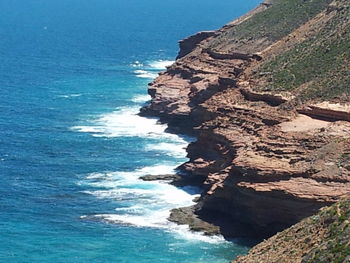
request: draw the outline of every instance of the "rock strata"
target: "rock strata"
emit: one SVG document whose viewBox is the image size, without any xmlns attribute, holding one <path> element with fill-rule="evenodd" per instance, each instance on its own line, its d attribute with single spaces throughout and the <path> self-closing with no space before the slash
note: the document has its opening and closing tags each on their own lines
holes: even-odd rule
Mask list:
<svg viewBox="0 0 350 263">
<path fill-rule="evenodd" d="M 173 209 L 169 217 L 169 220 L 178 224 L 183 225 L 188 225 L 192 231 L 200 231 L 204 233 L 206 235 L 215 235 L 220 234 L 220 228 L 201 219 L 194 213 L 194 207 L 185 207 L 183 208 Z"/>
<path fill-rule="evenodd" d="M 141 176 L 140 179 L 144 181 L 165 181 L 171 184 L 179 187 L 191 185 L 197 185 L 201 183 L 198 179 L 199 178 L 186 174 L 168 174 L 164 175 L 149 175 Z"/>
<path fill-rule="evenodd" d="M 334 203 L 343 195 L 350 192 L 350 100 L 342 99 L 340 103 L 336 97 L 313 98 L 301 97 L 309 86 L 302 84 L 289 91 L 273 90 L 269 85 L 271 72 L 264 71 L 264 66 L 291 49 L 310 38 L 327 31 L 334 24 L 332 19 L 348 16 L 343 12 L 349 9 L 330 8 L 330 6 L 346 6 L 346 0 L 319 0 L 317 5 L 312 1 L 286 1 L 277 0 L 267 2 L 251 12 L 214 32 L 202 33 L 183 41 L 177 61 L 150 84 L 149 93 L 152 97 L 151 103 L 142 110 L 143 114 L 157 116 L 167 123 L 173 131 L 194 133 L 198 139 L 187 148 L 189 160 L 179 168 L 203 187 L 205 191 L 194 208 L 176 210 L 171 217 L 172 221 L 191 224 L 198 219 L 213 223 L 226 237 L 235 237 L 248 234 L 266 238 L 315 213 L 322 207 Z M 289 13 L 292 8 L 306 10 L 305 17 L 300 16 L 297 21 Z M 273 15 L 285 18 L 277 31 L 278 22 L 271 20 L 272 25 L 266 24 Z M 262 23 L 259 28 L 264 28 L 263 32 L 253 31 L 258 21 Z M 236 231 L 236 225 L 245 226 L 243 231 Z M 191 229 L 204 229 L 199 226 Z"/>
<path fill-rule="evenodd" d="M 177 57 L 177 59 L 178 59 L 185 56 L 190 53 L 204 40 L 214 35 L 215 33 L 215 31 L 204 31 L 198 33 L 183 40 L 179 41 L 180 51 Z"/>
<path fill-rule="evenodd" d="M 167 174 L 165 175 L 149 175 L 141 176 L 140 179 L 144 181 L 172 181 L 181 179 L 181 176 L 174 174 Z"/>
</svg>

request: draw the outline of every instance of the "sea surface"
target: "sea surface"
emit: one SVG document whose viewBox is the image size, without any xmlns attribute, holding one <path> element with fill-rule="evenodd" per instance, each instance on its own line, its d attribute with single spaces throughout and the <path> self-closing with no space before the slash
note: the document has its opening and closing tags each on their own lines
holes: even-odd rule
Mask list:
<svg viewBox="0 0 350 263">
<path fill-rule="evenodd" d="M 147 95 L 147 84 L 175 58 L 178 50 L 177 41 L 201 30 L 216 29 L 257 5 L 259 0 L 15 0 L 0 0 L 0 221 L 0 262 L 15 263 L 53 263 L 192 262 L 226 262 L 247 251 L 248 246 L 235 242 L 228 242 L 219 237 L 212 238 L 189 232 L 186 226 L 178 226 L 166 220 L 171 208 L 191 205 L 194 197 L 198 195 L 200 189 L 188 188 L 179 189 L 162 182 L 144 182 L 138 179 L 141 175 L 172 173 L 174 168 L 186 160 L 185 148 L 192 138 L 165 133 L 166 125 L 157 124 L 157 119 L 142 118 L 137 115 L 140 107 L 150 99 Z"/>
</svg>

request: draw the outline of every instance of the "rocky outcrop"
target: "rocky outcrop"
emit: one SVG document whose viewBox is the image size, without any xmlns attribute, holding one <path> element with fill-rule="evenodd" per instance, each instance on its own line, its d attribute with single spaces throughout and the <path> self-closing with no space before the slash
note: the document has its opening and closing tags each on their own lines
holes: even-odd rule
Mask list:
<svg viewBox="0 0 350 263">
<path fill-rule="evenodd" d="M 259 262 L 280 263 L 315 263 L 344 262 L 349 262 L 350 258 L 350 203 L 350 197 L 348 196 L 343 198 L 333 206 L 325 208 L 317 214 L 304 220 L 297 224 L 281 232 L 269 239 L 264 241 L 251 249 L 248 255 L 239 257 L 231 263 L 255 263 Z"/>
<path fill-rule="evenodd" d="M 220 234 L 220 228 L 201 219 L 194 213 L 194 207 L 186 207 L 182 208 L 172 209 L 169 219 L 171 221 L 181 225 L 188 225 L 192 231 L 199 231 L 205 234 L 206 235 L 215 235 Z"/>
<path fill-rule="evenodd" d="M 210 56 L 211 58 L 223 60 L 228 59 L 234 60 L 232 59 L 247 60 L 254 60 L 252 59 L 258 60 L 258 61 L 262 59 L 258 54 L 252 54 L 242 53 L 236 52 L 224 53 L 209 49 L 205 49 L 204 52 L 207 52 Z"/>
<path fill-rule="evenodd" d="M 298 109 L 298 112 L 317 118 L 333 121 L 337 121 L 342 120 L 350 121 L 350 106 L 348 105 L 342 105 L 338 103 L 332 103 L 324 102 L 314 105 L 309 105 L 300 109 Z"/>
<path fill-rule="evenodd" d="M 214 35 L 215 33 L 215 31 L 203 31 L 184 39 L 180 41 L 179 40 L 179 45 L 180 49 L 177 59 L 181 58 L 192 52 L 202 41 Z"/>
<path fill-rule="evenodd" d="M 282 2 L 276 0 L 260 6 L 252 12 L 209 35 L 188 40 L 188 47 L 182 49 L 179 59 L 155 80 L 149 87 L 149 93 L 152 97 L 151 103 L 143 109 L 141 113 L 159 116 L 162 121 L 168 122 L 171 130 L 179 132 L 192 132 L 199 139 L 188 147 L 189 161 L 180 167 L 181 171 L 206 189 L 195 207 L 185 211 L 193 211 L 194 217 L 211 223 L 220 228 L 219 232 L 228 237 L 251 235 L 265 238 L 317 212 L 321 207 L 334 203 L 343 195 L 350 192 L 350 144 L 349 101 L 342 101 L 342 107 L 333 107 L 337 102 L 335 98 L 325 106 L 318 101 L 306 99 L 300 102 L 300 96 L 307 86 L 303 85 L 289 91 L 273 90 L 269 85 L 271 72 L 263 71 L 264 65 L 310 37 L 314 37 L 325 28 L 329 29 L 331 20 L 342 12 L 337 9 L 328 10 L 329 0 L 318 0 L 318 6 L 312 1 L 295 0 Z M 276 31 L 276 25 L 269 27 L 264 21 L 275 15 L 283 18 L 280 31 Z M 305 7 L 306 16 L 297 20 L 288 13 L 292 7 L 298 9 Z M 257 25 L 257 21 L 262 23 L 263 33 L 251 30 Z M 242 226 L 243 231 L 237 231 L 237 225 Z M 335 0 L 332 4 L 342 2 L 346 0 Z M 306 20 L 306 24 L 298 23 Z M 269 12 L 267 17 L 263 12 Z M 193 220 L 186 216 L 189 222 Z"/>
<path fill-rule="evenodd" d="M 176 174 L 167 174 L 163 175 L 148 175 L 142 176 L 138 179 L 140 179 L 144 181 L 172 181 L 181 179 L 181 176 Z"/>
</svg>

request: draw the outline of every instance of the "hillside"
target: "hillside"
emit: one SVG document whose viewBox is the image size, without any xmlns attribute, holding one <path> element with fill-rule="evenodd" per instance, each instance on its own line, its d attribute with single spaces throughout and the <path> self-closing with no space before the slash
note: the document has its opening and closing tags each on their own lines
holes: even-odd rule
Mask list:
<svg viewBox="0 0 350 263">
<path fill-rule="evenodd" d="M 348 195 L 332 206 L 322 209 L 319 213 L 304 220 L 254 247 L 247 256 L 240 257 L 232 263 L 255 263 L 259 262 L 280 263 L 285 263 L 289 262 L 298 263 L 335 263 L 350 262 L 350 198 Z"/>
<path fill-rule="evenodd" d="M 253 236 L 259 238 L 266 238 L 318 212 L 320 208 L 334 203 L 350 191 L 350 39 L 350 3 L 346 0 L 272 0 L 263 3 L 249 13 L 218 30 L 201 32 L 181 41 L 178 59 L 149 86 L 149 93 L 152 97 L 151 103 L 142 110 L 142 114 L 156 116 L 169 124 L 169 129 L 175 132 L 190 133 L 197 137 L 197 141 L 191 144 L 187 149 L 190 160 L 179 168 L 183 175 L 183 184 L 194 184 L 203 186 L 205 190 L 195 207 L 174 210 L 170 218 L 178 223 L 189 224 L 193 230 L 205 230 L 208 234 L 220 233 L 227 237 Z"/>
<path fill-rule="evenodd" d="M 296 38 L 297 42 L 291 48 L 284 44 L 287 49 L 277 56 L 270 58 L 261 65 L 260 64 L 255 77 L 261 83 L 261 73 L 264 72 L 262 90 L 269 90 L 277 92 L 282 91 L 290 92 L 301 101 L 306 101 L 312 99 L 320 101 L 327 100 L 346 102 L 350 101 L 350 74 L 349 70 L 350 66 L 350 11 L 348 1 L 333 1 L 326 11 L 320 14 L 313 20 L 299 29 L 295 34 L 290 36 Z"/>
</svg>

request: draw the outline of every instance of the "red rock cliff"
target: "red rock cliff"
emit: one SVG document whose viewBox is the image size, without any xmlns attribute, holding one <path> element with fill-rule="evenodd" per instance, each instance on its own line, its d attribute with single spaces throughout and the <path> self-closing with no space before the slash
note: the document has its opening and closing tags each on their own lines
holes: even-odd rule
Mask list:
<svg viewBox="0 0 350 263">
<path fill-rule="evenodd" d="M 233 226 L 241 224 L 263 237 L 269 236 L 314 213 L 320 208 L 336 201 L 343 195 L 350 191 L 350 111 L 349 102 L 338 97 L 300 100 L 300 91 L 306 83 L 290 91 L 271 90 L 268 86 L 270 72 L 263 72 L 263 65 L 313 36 L 317 36 L 343 10 L 345 1 L 319 1 L 318 10 L 312 9 L 308 15 L 296 21 L 286 15 L 292 22 L 283 28 L 283 34 L 272 33 L 273 26 L 264 28 L 264 23 L 258 27 L 264 32 L 255 33 L 254 26 L 268 12 L 286 12 L 283 1 L 274 0 L 264 3 L 251 12 L 214 32 L 198 34 L 179 43 L 181 48 L 179 58 L 149 86 L 149 93 L 152 97 L 151 103 L 142 110 L 143 114 L 157 115 L 164 121 L 168 122 L 172 130 L 195 133 L 198 139 L 187 148 L 190 161 L 182 165 L 181 169 L 205 187 L 206 191 L 201 197 L 194 210 L 197 215 L 221 227 L 221 232 L 227 236 L 244 235 L 244 230 L 237 232 Z M 308 1 L 297 0 L 289 4 L 295 8 L 305 8 L 312 4 Z M 296 2 L 301 6 L 294 7 Z"/>
</svg>

